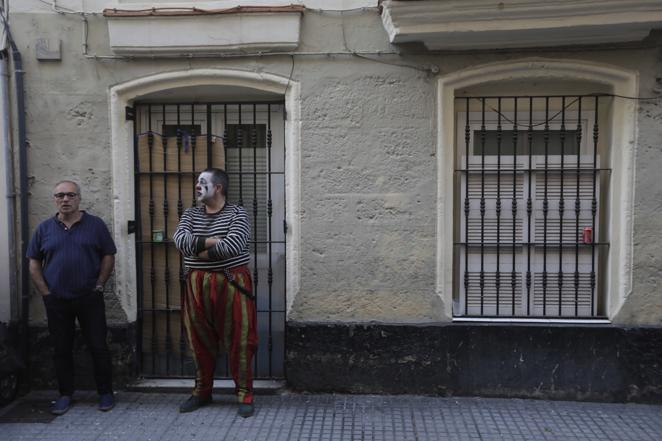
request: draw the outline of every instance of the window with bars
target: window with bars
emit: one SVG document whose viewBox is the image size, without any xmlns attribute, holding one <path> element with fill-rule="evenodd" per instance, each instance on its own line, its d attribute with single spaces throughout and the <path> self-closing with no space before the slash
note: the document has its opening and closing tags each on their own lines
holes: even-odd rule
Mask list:
<svg viewBox="0 0 662 441">
<path fill-rule="evenodd" d="M 600 116 L 606 111 L 600 108 L 599 96 L 532 96 L 528 97 L 456 97 L 456 174 L 455 185 L 457 221 L 455 227 L 455 292 L 454 315 L 469 317 L 504 317 L 589 318 L 604 315 L 603 273 L 608 251 L 609 239 L 604 227 L 609 173 L 606 141 L 601 139 Z"/>
</svg>

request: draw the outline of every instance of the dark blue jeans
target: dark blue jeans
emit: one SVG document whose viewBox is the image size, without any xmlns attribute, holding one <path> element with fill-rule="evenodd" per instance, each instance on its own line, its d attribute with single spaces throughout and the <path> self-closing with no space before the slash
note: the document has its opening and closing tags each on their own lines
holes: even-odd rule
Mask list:
<svg viewBox="0 0 662 441">
<path fill-rule="evenodd" d="M 75 321 L 78 320 L 81 330 L 93 359 L 94 373 L 98 394 L 112 393 L 112 363 L 106 340 L 107 330 L 103 293 L 93 292 L 82 297 L 74 299 L 65 299 L 50 295 L 43 297 L 47 313 L 49 331 L 54 347 L 54 361 L 60 394 L 71 396 L 74 391 L 74 367 L 73 352 L 75 332 Z"/>
</svg>

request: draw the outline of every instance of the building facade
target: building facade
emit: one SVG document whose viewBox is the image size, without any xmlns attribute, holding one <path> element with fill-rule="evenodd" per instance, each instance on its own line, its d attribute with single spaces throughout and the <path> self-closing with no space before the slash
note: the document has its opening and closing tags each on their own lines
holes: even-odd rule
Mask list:
<svg viewBox="0 0 662 441">
<path fill-rule="evenodd" d="M 423 393 L 646 401 L 662 399 L 662 298 L 658 290 L 662 243 L 658 237 L 660 138 L 662 7 L 658 1 L 385 1 L 354 0 L 281 2 L 92 0 L 4 1 L 10 33 L 3 60 L 6 214 L 0 223 L 6 272 L 0 297 L 0 320 L 21 328 L 35 383 L 48 381 L 45 318 L 40 298 L 26 282 L 22 246 L 39 222 L 53 213 L 51 188 L 60 179 L 74 179 L 83 186 L 83 208 L 106 219 L 118 248 L 115 272 L 106 293 L 115 365 L 122 379 L 190 377 L 193 373 L 179 318 L 183 270 L 171 238 L 182 210 L 194 204 L 194 173 L 213 165 L 230 172 L 230 198 L 248 208 L 253 226 L 251 267 L 256 281 L 260 346 L 255 366 L 258 378 L 285 379 L 293 389 L 316 391 Z M 219 362 L 218 377 L 228 376 Z"/>
</svg>

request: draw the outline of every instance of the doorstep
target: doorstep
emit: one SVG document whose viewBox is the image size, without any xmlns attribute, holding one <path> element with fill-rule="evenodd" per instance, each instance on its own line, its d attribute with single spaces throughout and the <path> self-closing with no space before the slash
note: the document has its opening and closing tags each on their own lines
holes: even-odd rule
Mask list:
<svg viewBox="0 0 662 441">
<path fill-rule="evenodd" d="M 189 392 L 194 388 L 194 379 L 142 379 L 131 383 L 126 386 L 126 390 L 138 392 L 170 392 L 174 393 Z M 286 384 L 284 380 L 253 380 L 254 393 L 261 395 L 269 395 L 281 393 L 285 390 Z M 234 381 L 225 379 L 227 380 L 214 380 L 213 393 L 226 394 L 234 393 Z"/>
</svg>

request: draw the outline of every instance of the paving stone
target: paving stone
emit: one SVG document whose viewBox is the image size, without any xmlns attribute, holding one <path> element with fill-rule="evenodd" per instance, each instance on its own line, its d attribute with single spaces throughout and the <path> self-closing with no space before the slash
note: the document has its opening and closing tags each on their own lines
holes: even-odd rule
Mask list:
<svg viewBox="0 0 662 441">
<path fill-rule="evenodd" d="M 111 412 L 101 413 L 96 408 L 96 393 L 86 392 L 77 394 L 75 404 L 67 414 L 53 419 L 23 420 L 15 418 L 19 408 L 50 401 L 54 393 L 36 391 L 0 411 L 0 439 L 16 440 L 57 441 L 63 440 L 98 441 L 125 440 L 147 441 L 154 440 L 184 440 L 201 441 L 218 439 L 244 441 L 254 440 L 285 441 L 325 440 L 418 441 L 443 439 L 454 440 L 582 440 L 657 441 L 662 439 L 662 405 L 588 403 L 507 399 L 423 397 L 419 396 L 320 395 L 288 394 L 256 397 L 256 414 L 252 418 L 244 419 L 237 416 L 237 405 L 232 396 L 217 396 L 212 404 L 190 414 L 179 414 L 178 407 L 188 394 L 121 392 L 117 394 L 117 405 Z"/>
</svg>

